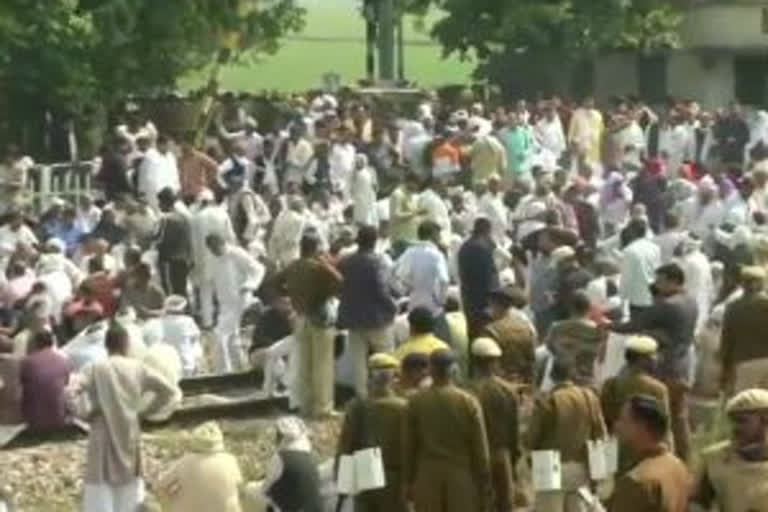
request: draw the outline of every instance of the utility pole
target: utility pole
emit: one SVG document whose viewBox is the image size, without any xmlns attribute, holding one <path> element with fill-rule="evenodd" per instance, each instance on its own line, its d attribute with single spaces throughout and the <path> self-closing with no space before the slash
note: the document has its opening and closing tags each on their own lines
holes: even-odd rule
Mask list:
<svg viewBox="0 0 768 512">
<path fill-rule="evenodd" d="M 378 12 L 379 32 L 378 36 L 379 48 L 379 79 L 383 81 L 393 81 L 395 78 L 395 67 L 394 63 L 395 45 L 395 23 L 394 0 L 378 0 Z"/>
<path fill-rule="evenodd" d="M 398 81 L 403 82 L 405 81 L 405 62 L 404 39 L 404 34 L 403 30 L 404 26 L 403 21 L 404 16 L 402 10 L 399 10 L 397 24 L 397 73 Z"/>
<path fill-rule="evenodd" d="M 366 77 L 372 83 L 375 79 L 375 51 L 377 36 L 377 7 L 374 0 L 365 0 L 363 10 L 363 16 L 366 21 Z"/>
</svg>

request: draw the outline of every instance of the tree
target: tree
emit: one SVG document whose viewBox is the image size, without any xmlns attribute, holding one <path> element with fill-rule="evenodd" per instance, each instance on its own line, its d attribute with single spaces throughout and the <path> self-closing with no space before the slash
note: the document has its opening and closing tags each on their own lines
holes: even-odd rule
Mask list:
<svg viewBox="0 0 768 512">
<path fill-rule="evenodd" d="M 110 108 L 127 95 L 174 88 L 178 79 L 191 72 L 210 65 L 224 46 L 228 47 L 233 58 L 276 52 L 281 36 L 302 29 L 304 11 L 295 0 L 35 0 L 1 0 L 0 5 L 0 90 L 6 94 L 11 111 L 7 120 L 16 135 L 20 123 L 32 120 L 42 124 L 46 111 L 58 117 L 82 118 L 99 109 Z"/>
<path fill-rule="evenodd" d="M 473 54 L 483 63 L 499 62 L 502 55 L 512 66 L 508 71 L 517 71 L 519 77 L 526 73 L 526 68 L 538 68 L 560 78 L 578 64 L 590 61 L 600 52 L 614 50 L 635 50 L 649 53 L 660 49 L 676 47 L 679 43 L 677 30 L 682 18 L 674 0 L 407 0 L 409 9 L 423 13 L 431 6 L 437 6 L 446 13 L 432 27 L 432 35 L 442 44 L 445 54 L 457 53 L 463 56 Z M 494 69 L 486 65 L 479 68 L 480 74 L 490 75 Z"/>
</svg>

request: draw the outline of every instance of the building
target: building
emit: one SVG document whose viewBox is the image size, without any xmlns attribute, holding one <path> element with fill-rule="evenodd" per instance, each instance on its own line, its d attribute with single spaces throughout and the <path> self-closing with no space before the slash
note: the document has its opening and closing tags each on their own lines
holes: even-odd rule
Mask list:
<svg viewBox="0 0 768 512">
<path fill-rule="evenodd" d="M 595 64 L 594 83 L 595 95 L 600 99 L 606 99 L 614 95 L 636 94 L 651 102 L 660 102 L 669 96 L 694 98 L 707 108 L 723 107 L 734 99 L 746 104 L 768 105 L 768 0 L 688 0 L 684 20 L 679 28 L 681 48 L 647 56 L 639 55 L 635 52 L 618 52 L 602 56 Z"/>
</svg>

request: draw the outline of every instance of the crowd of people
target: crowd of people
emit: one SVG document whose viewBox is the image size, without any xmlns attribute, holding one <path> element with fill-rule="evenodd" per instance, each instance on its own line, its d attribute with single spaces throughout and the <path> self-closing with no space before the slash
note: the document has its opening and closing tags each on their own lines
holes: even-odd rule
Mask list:
<svg viewBox="0 0 768 512">
<path fill-rule="evenodd" d="M 287 395 L 302 418 L 335 418 L 334 385 L 341 381 L 357 395 L 345 412 L 336 460 L 371 447 L 379 447 L 386 484 L 346 500 L 357 511 L 508 512 L 525 505 L 542 512 L 589 510 L 683 512 L 693 505 L 728 512 L 756 512 L 768 505 L 768 346 L 762 337 L 768 314 L 768 113 L 734 104 L 724 111 L 706 112 L 693 100 L 681 100 L 653 109 L 632 98 L 616 98 L 601 111 L 589 97 L 577 105 L 554 98 L 493 109 L 480 103 L 456 107 L 425 100 L 411 116 L 399 118 L 360 102 L 341 104 L 330 94 L 294 99 L 294 114 L 275 130 L 263 131 L 247 111 L 218 121 L 204 148 L 195 148 L 193 135 L 160 133 L 153 123 L 131 108 L 102 153 L 93 197 L 57 198 L 39 215 L 17 200 L 33 164 L 13 150 L 0 168 L 7 209 L 0 227 L 0 421 L 46 432 L 85 419 L 89 424 L 84 511 L 128 512 L 144 499 L 139 442 L 141 417 L 165 417 L 180 404 L 179 379 L 208 372 L 225 373 L 262 368 L 265 396 Z M 187 457 L 159 487 L 182 504 L 172 510 L 239 510 L 238 493 L 245 488 L 235 460 L 227 457 L 218 426 L 203 426 L 204 447 Z M 291 416 L 278 425 L 280 448 L 259 491 L 274 511 L 322 511 L 321 482 L 302 420 Z M 697 455 L 691 441 L 693 393 L 708 397 L 728 396 L 727 415 L 733 425 L 731 440 Z M 619 438 L 612 486 L 596 476 L 589 443 Z M 556 452 L 558 484 L 547 488 L 525 475 L 531 455 Z"/>
</svg>

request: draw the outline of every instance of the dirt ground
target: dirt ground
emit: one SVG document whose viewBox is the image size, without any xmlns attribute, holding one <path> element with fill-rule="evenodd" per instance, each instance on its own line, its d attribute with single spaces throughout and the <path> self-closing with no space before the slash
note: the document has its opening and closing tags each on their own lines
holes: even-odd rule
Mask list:
<svg viewBox="0 0 768 512">
<path fill-rule="evenodd" d="M 60 444 L 50 444 L 0 453 L 0 488 L 10 487 L 18 512 L 78 512 L 82 487 L 82 476 L 86 445 L 85 440 Z M 275 434 L 272 421 L 263 419 L 251 420 L 225 420 L 220 422 L 229 451 L 237 456 L 246 481 L 263 479 L 265 465 L 273 453 Z M 143 459 L 148 489 L 151 493 L 152 482 L 175 460 L 184 453 L 183 445 L 179 440 L 179 430 L 161 430 L 143 436 Z M 319 460 L 324 460 L 334 452 L 340 426 L 338 421 L 309 423 L 313 447 Z"/>
</svg>

